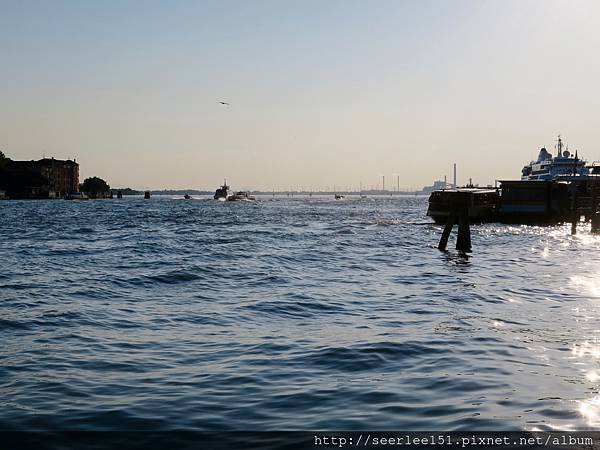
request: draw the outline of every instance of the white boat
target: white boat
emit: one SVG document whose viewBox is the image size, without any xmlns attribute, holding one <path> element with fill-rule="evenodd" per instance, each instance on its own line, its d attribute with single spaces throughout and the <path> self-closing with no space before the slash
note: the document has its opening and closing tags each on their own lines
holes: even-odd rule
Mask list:
<svg viewBox="0 0 600 450">
<path fill-rule="evenodd" d="M 233 194 L 228 196 L 226 199 L 228 201 L 252 201 L 256 200 L 256 197 L 244 191 L 238 191 Z"/>
<path fill-rule="evenodd" d="M 541 180 L 545 181 L 558 180 L 567 180 L 576 177 L 589 176 L 591 173 L 596 174 L 596 169 L 600 169 L 600 167 L 592 166 L 592 170 L 586 165 L 586 161 L 578 157 L 577 150 L 573 156 L 568 149 L 563 150 L 564 145 L 559 134 L 556 147 L 557 151 L 556 157 L 549 153 L 546 148 L 542 148 L 539 152 L 537 160 L 531 162 L 523 167 L 522 172 L 521 180 Z"/>
<path fill-rule="evenodd" d="M 65 198 L 68 200 L 87 200 L 88 198 L 89 197 L 85 194 L 81 192 L 75 192 L 68 194 Z"/>
</svg>

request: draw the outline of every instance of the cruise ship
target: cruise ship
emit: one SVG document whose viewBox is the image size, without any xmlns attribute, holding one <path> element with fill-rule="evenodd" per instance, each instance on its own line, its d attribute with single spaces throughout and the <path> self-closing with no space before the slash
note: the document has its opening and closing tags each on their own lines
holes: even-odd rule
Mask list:
<svg viewBox="0 0 600 450">
<path fill-rule="evenodd" d="M 531 162 L 523 167 L 522 172 L 521 180 L 540 180 L 544 181 L 561 180 L 565 180 L 574 177 L 589 176 L 591 173 L 596 174 L 600 167 L 595 165 L 588 167 L 585 160 L 579 158 L 576 151 L 573 156 L 567 148 L 563 150 L 564 146 L 560 134 L 556 145 L 557 153 L 555 157 L 544 148 L 540 150 L 537 160 Z"/>
</svg>

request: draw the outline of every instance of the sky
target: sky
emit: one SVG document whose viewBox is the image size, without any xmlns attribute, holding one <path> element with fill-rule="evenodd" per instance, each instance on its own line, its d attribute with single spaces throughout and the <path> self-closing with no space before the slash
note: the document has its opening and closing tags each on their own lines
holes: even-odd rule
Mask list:
<svg viewBox="0 0 600 450">
<path fill-rule="evenodd" d="M 452 164 L 457 162 L 459 183 L 491 184 L 497 179 L 518 178 L 523 165 L 534 158 L 542 145 L 553 151 L 557 135 L 588 161 L 600 160 L 600 1 L 548 0 L 246 0 L 190 1 L 0 0 L 0 150 L 13 159 L 76 158 L 82 178 L 98 175 L 114 187 L 215 189 L 225 177 L 234 189 L 333 189 L 381 187 L 382 176 L 394 187 L 399 176 L 401 188 L 419 188 L 452 173 Z"/>
</svg>

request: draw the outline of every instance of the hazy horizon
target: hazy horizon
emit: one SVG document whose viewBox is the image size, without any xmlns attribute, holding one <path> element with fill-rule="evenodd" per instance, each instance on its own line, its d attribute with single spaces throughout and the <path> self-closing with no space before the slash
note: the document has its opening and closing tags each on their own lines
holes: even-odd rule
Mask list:
<svg viewBox="0 0 600 450">
<path fill-rule="evenodd" d="M 269 190 L 308 189 L 381 187 L 381 176 L 386 175 L 386 188 L 395 189 L 398 174 L 401 188 L 419 188 L 445 176 L 452 182 L 452 163 L 458 163 L 458 183 L 493 184 L 495 179 L 519 178 L 522 166 L 536 156 L 543 145 L 553 152 L 557 134 L 561 134 L 570 150 L 591 161 L 600 159 L 600 131 L 594 122 L 600 103 L 598 92 L 600 31 L 596 25 L 600 4 L 592 1 L 340 1 L 215 1 L 189 2 L 133 1 L 81 2 L 57 0 L 53 2 L 1 1 L 0 46 L 4 69 L 0 72 L 0 150 L 13 159 L 77 158 L 82 177 L 99 176 L 115 187 L 213 190 L 225 177 L 234 188 Z"/>
</svg>

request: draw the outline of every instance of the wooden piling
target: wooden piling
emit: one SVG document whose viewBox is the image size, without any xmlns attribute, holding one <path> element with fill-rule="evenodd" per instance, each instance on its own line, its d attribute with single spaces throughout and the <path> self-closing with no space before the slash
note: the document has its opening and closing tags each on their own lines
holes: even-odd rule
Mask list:
<svg viewBox="0 0 600 450">
<path fill-rule="evenodd" d="M 466 252 L 471 252 L 471 242 L 470 223 L 468 215 L 468 203 L 462 210 L 459 219 L 459 223 L 457 239 L 456 248 L 458 250 Z"/>
<path fill-rule="evenodd" d="M 593 214 L 591 220 L 591 232 L 594 234 L 600 234 L 600 215 L 598 214 Z"/>
<path fill-rule="evenodd" d="M 439 250 L 445 251 L 447 247 L 448 239 L 455 224 L 458 223 L 458 231 L 456 245 L 457 250 L 465 252 L 471 252 L 471 239 L 469 213 L 469 208 L 471 201 L 471 192 L 455 192 L 450 202 L 450 212 L 438 246 Z"/>
<path fill-rule="evenodd" d="M 598 204 L 597 185 L 596 180 L 592 180 L 590 184 L 591 184 L 591 209 L 590 214 L 591 228 L 591 232 L 595 234 L 600 233 L 600 214 L 598 214 Z"/>
<path fill-rule="evenodd" d="M 571 234 L 576 236 L 577 227 L 577 223 L 580 219 L 579 212 L 577 206 L 576 191 L 577 187 L 575 183 L 571 183 Z"/>
<path fill-rule="evenodd" d="M 456 222 L 456 214 L 451 211 L 449 215 L 438 246 L 439 250 L 445 251 L 447 246 L 448 240 L 453 227 Z"/>
</svg>

